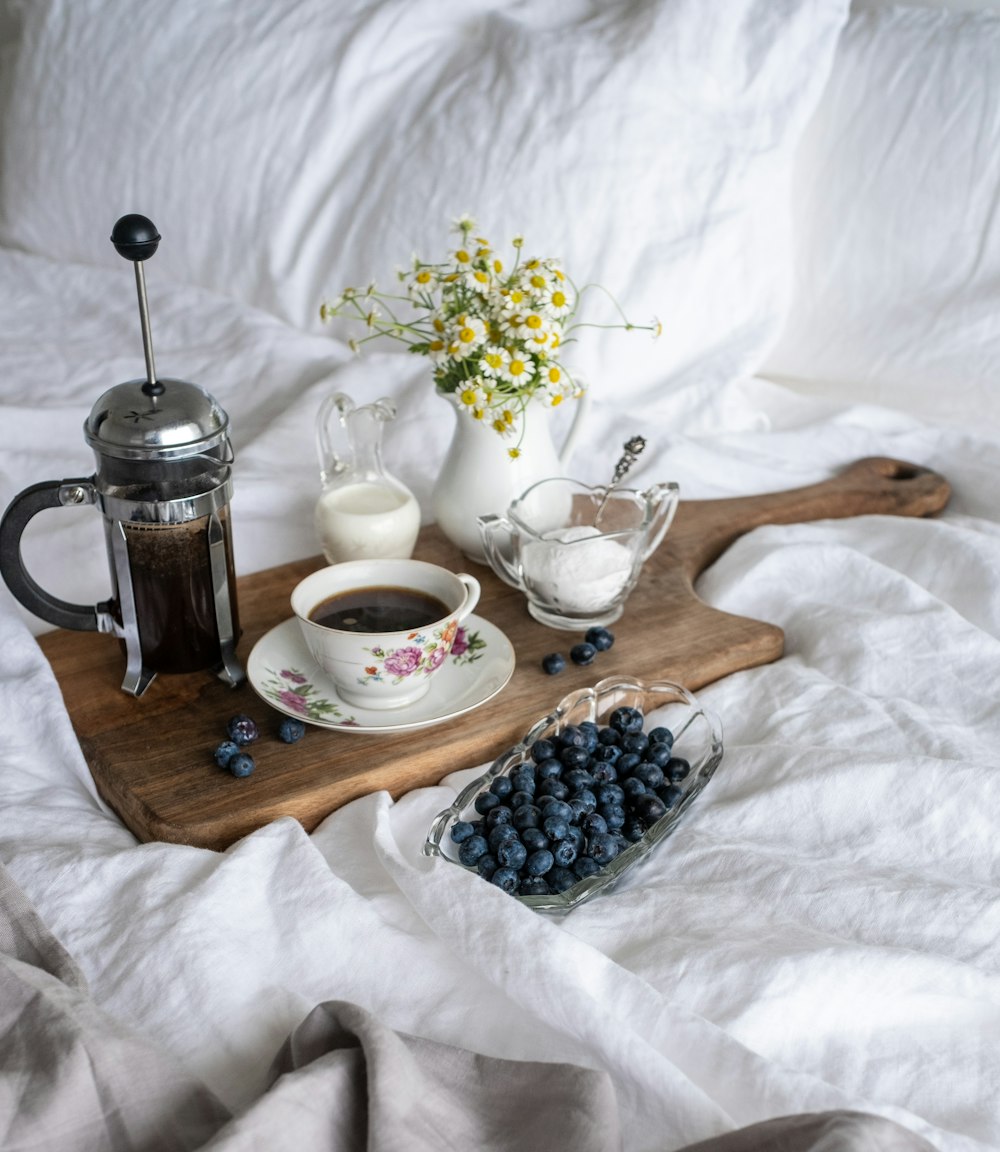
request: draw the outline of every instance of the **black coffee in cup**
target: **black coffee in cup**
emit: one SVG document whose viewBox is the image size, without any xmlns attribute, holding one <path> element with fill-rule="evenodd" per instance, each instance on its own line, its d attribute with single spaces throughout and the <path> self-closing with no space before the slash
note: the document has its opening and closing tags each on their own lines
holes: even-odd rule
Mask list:
<svg viewBox="0 0 1000 1152">
<path fill-rule="evenodd" d="M 319 603 L 309 614 L 310 620 L 323 626 L 342 631 L 371 633 L 413 631 L 423 628 L 448 616 L 451 611 L 447 605 L 431 594 L 415 589 L 391 586 L 375 586 L 348 590 L 336 594 Z"/>
</svg>

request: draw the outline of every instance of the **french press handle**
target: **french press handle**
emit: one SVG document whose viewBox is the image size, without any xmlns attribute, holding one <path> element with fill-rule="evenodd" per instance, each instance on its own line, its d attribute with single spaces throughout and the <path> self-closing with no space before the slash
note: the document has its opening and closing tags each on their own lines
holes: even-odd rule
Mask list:
<svg viewBox="0 0 1000 1152">
<path fill-rule="evenodd" d="M 28 487 L 13 499 L 0 522 L 0 573 L 15 598 L 34 615 L 58 627 L 86 631 L 108 631 L 111 623 L 110 604 L 106 602 L 93 606 L 76 605 L 54 597 L 39 586 L 26 570 L 21 549 L 22 534 L 30 521 L 36 514 L 46 509 L 95 503 L 95 488 L 91 477 L 42 482 Z"/>
</svg>

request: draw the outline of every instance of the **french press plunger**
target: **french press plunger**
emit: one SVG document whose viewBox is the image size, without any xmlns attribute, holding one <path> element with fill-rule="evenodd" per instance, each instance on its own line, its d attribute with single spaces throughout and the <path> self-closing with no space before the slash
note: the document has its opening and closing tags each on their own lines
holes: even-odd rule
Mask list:
<svg viewBox="0 0 1000 1152">
<path fill-rule="evenodd" d="M 36 483 L 14 498 L 0 523 L 0 572 L 13 595 L 33 614 L 59 627 L 110 633 L 122 639 L 127 657 L 122 690 L 139 697 L 157 674 L 213 669 L 232 686 L 246 678 L 234 650 L 239 633 L 229 505 L 232 494 L 232 454 L 226 413 L 208 393 L 190 382 L 156 377 L 142 263 L 154 254 L 161 238 L 151 220 L 132 213 L 116 221 L 111 238 L 119 254 L 134 263 L 147 378 L 114 385 L 98 399 L 84 425 L 84 437 L 96 455 L 97 467 L 93 477 Z M 21 536 L 31 518 L 45 508 L 93 504 L 103 513 L 112 585 L 112 598 L 90 607 L 65 602 L 46 593 L 27 572 L 21 553 Z"/>
</svg>

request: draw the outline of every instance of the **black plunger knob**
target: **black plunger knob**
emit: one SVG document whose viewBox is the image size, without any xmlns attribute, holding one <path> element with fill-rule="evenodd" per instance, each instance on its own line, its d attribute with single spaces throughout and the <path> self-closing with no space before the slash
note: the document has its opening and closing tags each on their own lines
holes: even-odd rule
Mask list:
<svg viewBox="0 0 1000 1152">
<path fill-rule="evenodd" d="M 154 255 L 161 237 L 152 221 L 141 215 L 132 213 L 121 217 L 115 224 L 110 238 L 119 254 L 130 261 L 143 261 Z"/>
</svg>

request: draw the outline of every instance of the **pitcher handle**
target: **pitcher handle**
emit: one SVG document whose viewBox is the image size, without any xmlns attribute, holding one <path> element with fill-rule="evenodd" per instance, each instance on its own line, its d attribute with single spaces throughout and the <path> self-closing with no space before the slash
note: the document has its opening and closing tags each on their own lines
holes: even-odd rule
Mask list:
<svg viewBox="0 0 1000 1152">
<path fill-rule="evenodd" d="M 114 631 L 109 602 L 90 607 L 66 602 L 47 593 L 34 581 L 25 568 L 21 548 L 21 537 L 30 520 L 38 513 L 46 509 L 95 503 L 95 490 L 91 478 L 77 478 L 58 481 L 48 481 L 30 486 L 13 499 L 0 522 L 0 573 L 14 597 L 35 616 L 58 627 L 84 631 Z"/>
<path fill-rule="evenodd" d="M 509 585 L 522 591 L 524 591 L 519 571 L 512 565 L 497 542 L 501 533 L 505 534 L 508 544 L 512 537 L 512 527 L 505 517 L 494 514 L 478 516 L 478 525 L 485 555 L 489 565 L 499 578 Z"/>
<path fill-rule="evenodd" d="M 590 408 L 590 391 L 585 388 L 578 399 L 575 413 L 563 444 L 558 453 L 558 459 L 561 467 L 566 469 Z"/>
<path fill-rule="evenodd" d="M 679 485 L 674 482 L 665 482 L 654 485 L 642 494 L 655 505 L 655 511 L 650 526 L 649 541 L 643 555 L 643 561 L 649 558 L 662 541 L 675 516 L 679 501 Z"/>
</svg>

